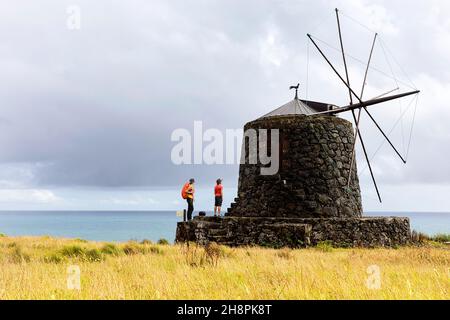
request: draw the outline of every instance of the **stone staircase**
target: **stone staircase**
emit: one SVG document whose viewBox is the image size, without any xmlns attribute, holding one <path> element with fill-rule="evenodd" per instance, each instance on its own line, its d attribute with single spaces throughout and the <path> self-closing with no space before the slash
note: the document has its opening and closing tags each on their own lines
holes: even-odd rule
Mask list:
<svg viewBox="0 0 450 320">
<path fill-rule="evenodd" d="M 239 198 L 237 197 L 233 200 L 235 201 L 231 203 L 229 208 L 227 208 L 227 213 L 230 214 L 233 210 L 234 209 L 237 207 L 237 202 L 238 204 Z"/>
</svg>

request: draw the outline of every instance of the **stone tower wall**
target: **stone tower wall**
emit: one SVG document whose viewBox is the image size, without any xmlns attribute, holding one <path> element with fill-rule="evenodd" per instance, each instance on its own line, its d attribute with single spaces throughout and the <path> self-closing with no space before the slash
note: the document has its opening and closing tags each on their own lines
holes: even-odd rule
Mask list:
<svg viewBox="0 0 450 320">
<path fill-rule="evenodd" d="M 278 116 L 255 120 L 246 124 L 244 129 L 279 129 L 280 141 L 280 165 L 278 173 L 274 175 L 260 175 L 261 164 L 241 164 L 239 174 L 238 196 L 228 211 L 227 216 L 270 217 L 295 217 L 299 218 L 328 217 L 361 217 L 362 209 L 359 184 L 356 167 L 354 162 L 349 188 L 347 187 L 354 137 L 352 124 L 344 119 L 332 116 L 314 116 L 292 115 L 290 116 Z M 248 146 L 244 145 L 247 156 L 248 161 Z"/>
</svg>

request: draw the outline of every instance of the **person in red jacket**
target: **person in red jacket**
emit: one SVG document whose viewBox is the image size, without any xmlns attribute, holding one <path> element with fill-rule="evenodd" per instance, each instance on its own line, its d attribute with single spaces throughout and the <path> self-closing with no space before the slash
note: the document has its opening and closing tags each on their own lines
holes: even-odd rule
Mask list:
<svg viewBox="0 0 450 320">
<path fill-rule="evenodd" d="M 221 179 L 217 179 L 216 181 L 216 185 L 214 189 L 215 201 L 214 212 L 214 216 L 221 216 L 221 209 L 223 198 L 223 190 L 222 181 Z"/>
</svg>

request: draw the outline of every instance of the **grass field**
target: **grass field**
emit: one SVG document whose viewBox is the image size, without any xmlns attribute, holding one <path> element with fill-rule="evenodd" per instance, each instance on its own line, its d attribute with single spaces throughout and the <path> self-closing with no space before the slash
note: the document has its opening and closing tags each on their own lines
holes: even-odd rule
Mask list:
<svg viewBox="0 0 450 320">
<path fill-rule="evenodd" d="M 335 249 L 325 244 L 316 248 L 292 250 L 288 249 L 277 250 L 258 248 L 244 248 L 234 249 L 213 245 L 207 248 L 190 246 L 130 242 L 118 244 L 43 237 L 36 238 L 28 237 L 15 238 L 3 236 L 0 240 L 0 299 L 450 299 L 450 246 L 429 243 L 419 247 L 406 247 L 395 249 Z"/>
</svg>

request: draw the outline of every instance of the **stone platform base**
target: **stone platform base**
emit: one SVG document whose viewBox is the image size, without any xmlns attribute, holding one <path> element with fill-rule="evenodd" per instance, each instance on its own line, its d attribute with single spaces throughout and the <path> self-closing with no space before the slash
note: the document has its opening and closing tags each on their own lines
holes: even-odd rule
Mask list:
<svg viewBox="0 0 450 320">
<path fill-rule="evenodd" d="M 222 218 L 212 217 L 195 217 L 192 221 L 177 223 L 176 242 L 192 241 L 203 245 L 212 242 L 230 246 L 238 246 L 255 245 L 279 248 L 284 247 L 300 247 L 313 246 L 323 241 L 328 241 L 335 246 L 344 247 L 388 247 L 407 244 L 411 241 L 409 218 L 395 217 L 336 218 L 283 218 L 261 217 L 226 217 Z"/>
</svg>

